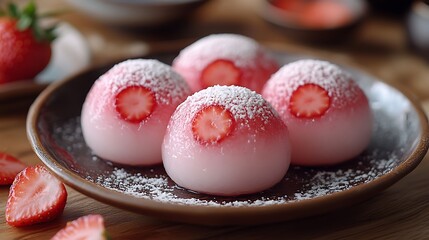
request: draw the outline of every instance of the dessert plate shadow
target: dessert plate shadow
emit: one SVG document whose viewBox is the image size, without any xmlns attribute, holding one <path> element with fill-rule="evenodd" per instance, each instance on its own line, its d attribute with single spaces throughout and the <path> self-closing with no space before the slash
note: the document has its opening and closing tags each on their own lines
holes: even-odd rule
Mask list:
<svg viewBox="0 0 429 240">
<path fill-rule="evenodd" d="M 236 197 L 216 197 L 188 191 L 176 185 L 169 179 L 162 166 L 140 168 L 116 165 L 92 155 L 83 138 L 80 125 L 81 108 L 87 93 L 95 80 L 102 74 L 112 67 L 114 63 L 108 65 L 88 70 L 68 79 L 52 84 L 40 94 L 30 109 L 27 120 L 27 134 L 34 150 L 46 166 L 65 183 L 88 196 L 108 204 L 135 212 L 173 221 L 207 225 L 245 225 L 271 223 L 322 214 L 353 205 L 371 197 L 395 183 L 414 169 L 421 161 L 428 149 L 428 121 L 417 100 L 375 78 L 355 69 L 347 69 L 368 96 L 375 118 L 374 129 L 371 143 L 361 155 L 343 164 L 330 167 L 314 168 L 292 166 L 282 181 L 271 189 L 255 194 Z M 144 56 L 170 64 L 177 53 L 169 52 Z M 282 64 L 293 61 L 302 57 L 274 50 L 272 51 Z"/>
</svg>

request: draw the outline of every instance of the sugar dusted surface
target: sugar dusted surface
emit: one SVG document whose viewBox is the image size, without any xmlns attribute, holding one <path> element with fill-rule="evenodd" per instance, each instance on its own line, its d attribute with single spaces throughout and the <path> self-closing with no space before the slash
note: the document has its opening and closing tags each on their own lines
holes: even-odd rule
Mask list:
<svg viewBox="0 0 429 240">
<path fill-rule="evenodd" d="M 185 56 L 188 61 L 181 61 L 181 65 L 198 69 L 201 69 L 205 67 L 207 63 L 219 58 L 231 60 L 240 67 L 253 66 L 255 63 L 255 59 L 258 55 L 261 47 L 255 40 L 244 36 L 233 34 L 215 34 L 202 38 L 184 49 L 179 53 L 178 59 Z"/>
<path fill-rule="evenodd" d="M 82 129 L 87 144 L 100 156 L 119 163 L 134 165 L 147 165 L 161 163 L 161 145 L 169 119 L 175 109 L 191 92 L 185 81 L 169 66 L 156 60 L 144 59 L 134 59 L 125 61 L 117 64 L 100 77 L 93 85 L 87 96 L 82 108 Z M 156 99 L 153 110 L 148 117 L 137 123 L 126 121 L 121 117 L 116 108 L 116 98 L 118 93 L 129 86 L 142 86 L 150 90 L 154 95 Z"/>
<path fill-rule="evenodd" d="M 167 176 L 163 175 L 156 175 L 152 177 L 146 177 L 140 173 L 133 174 L 128 172 L 123 168 L 116 168 L 107 175 L 101 175 L 95 179 L 87 178 L 87 179 L 112 190 L 136 197 L 148 199 L 168 203 L 173 203 L 187 205 L 216 206 L 216 207 L 229 206 L 239 207 L 244 206 L 265 206 L 281 204 L 311 199 L 324 196 L 349 189 L 354 186 L 371 181 L 382 175 L 387 173 L 395 166 L 397 159 L 393 154 L 386 159 L 370 159 L 378 154 L 375 150 L 365 159 L 357 163 L 362 166 L 363 161 L 369 161 L 372 166 L 368 171 L 357 169 L 319 170 L 309 169 L 303 169 L 299 167 L 292 167 L 291 172 L 302 172 L 308 176 L 307 181 L 302 185 L 302 189 L 298 190 L 292 195 L 287 195 L 279 196 L 267 194 L 260 194 L 257 198 L 244 200 L 243 197 L 239 197 L 235 200 L 228 199 L 223 201 L 216 200 L 216 197 L 212 197 L 202 198 L 198 196 L 192 197 L 193 193 L 188 191 L 189 197 L 182 197 L 180 192 L 187 191 L 176 185 L 171 184 Z M 288 182 L 303 181 L 299 177 L 292 173 L 286 176 L 283 181 Z"/>
<path fill-rule="evenodd" d="M 64 120 L 63 115 L 55 121 L 55 125 L 49 127 L 48 132 L 53 135 L 41 136 L 49 139 L 53 138 L 54 155 L 56 163 L 75 173 L 74 178 L 85 179 L 100 186 L 123 194 L 124 198 L 133 197 L 168 203 L 187 205 L 226 207 L 231 206 L 243 207 L 252 206 L 269 206 L 309 200 L 353 188 L 363 183 L 370 182 L 394 170 L 398 165 L 403 163 L 413 148 L 414 131 L 420 131 L 416 125 L 414 109 L 404 97 L 383 84 L 377 82 L 371 77 L 356 71 L 352 76 L 358 76 L 358 81 L 369 95 L 371 104 L 375 114 L 375 123 L 374 138 L 369 148 L 361 155 L 349 162 L 330 168 L 317 168 L 291 167 L 285 178 L 280 184 L 271 189 L 261 193 L 237 198 L 217 198 L 186 191 L 174 185 L 164 172 L 162 167 L 152 168 L 125 168 L 100 159 L 92 155 L 85 143 L 82 136 L 79 117 Z M 289 58 L 283 53 L 279 53 L 279 57 L 288 62 L 296 59 L 296 55 Z M 147 179 L 148 183 L 142 186 L 141 182 L 135 182 L 138 178 Z M 142 191 L 147 186 L 150 190 Z M 80 114 L 75 112 L 73 116 L 77 116 Z M 123 177 L 116 178 L 117 174 Z M 288 190 L 283 190 L 285 186 Z"/>
<path fill-rule="evenodd" d="M 233 34 L 214 34 L 198 40 L 181 51 L 179 55 L 174 60 L 172 64 L 173 68 L 181 74 L 188 83 L 194 93 L 206 87 L 202 80 L 202 75 L 207 66 L 218 60 L 224 60 L 232 62 L 240 71 L 240 77 L 238 81 L 238 85 L 260 92 L 266 82 L 273 73 L 278 70 L 278 62 L 269 51 L 253 39 L 241 35 Z"/>
<path fill-rule="evenodd" d="M 215 105 L 219 105 L 223 106 L 230 111 L 235 118 L 235 120 L 241 120 L 252 119 L 256 117 L 260 117 L 267 121 L 272 118 L 277 114 L 271 106 L 264 100 L 260 94 L 249 94 L 250 90 L 246 88 L 240 87 L 217 86 L 213 86 L 189 96 L 186 101 L 190 104 L 186 108 L 186 119 L 183 119 L 185 124 L 190 123 L 194 115 L 200 110 L 202 106 Z M 178 108 L 183 108 L 185 104 L 181 104 Z"/>
<path fill-rule="evenodd" d="M 290 161 L 290 147 L 287 129 L 283 122 L 268 103 L 258 94 L 246 88 L 237 86 L 215 86 L 200 91 L 189 97 L 179 106 L 171 117 L 163 143 L 162 149 L 163 163 L 165 169 L 169 176 L 179 185 L 192 190 L 216 195 L 229 196 L 259 192 L 271 187 L 281 180 L 287 171 Z M 221 142 L 215 144 L 201 143 L 195 139 L 192 128 L 195 117 L 201 109 L 212 105 L 221 107 L 229 111 L 234 119 L 233 127 L 228 136 L 224 137 Z"/>
<path fill-rule="evenodd" d="M 340 108 L 348 106 L 348 104 L 353 103 L 359 94 L 356 83 L 352 80 L 350 75 L 337 66 L 326 61 L 307 59 L 290 63 L 282 67 L 278 72 L 273 75 L 271 80 L 267 82 L 267 89 L 272 89 L 277 92 L 277 96 L 291 96 L 293 91 L 295 91 L 299 86 L 310 83 L 317 84 L 325 89 L 331 98 L 331 107 Z"/>
<path fill-rule="evenodd" d="M 98 81 L 106 81 L 109 86 L 110 94 L 115 94 L 127 86 L 140 85 L 147 87 L 154 93 L 158 103 L 167 104 L 174 102 L 180 101 L 183 96 L 188 94 L 188 88 L 185 82 L 183 81 L 181 76 L 171 69 L 171 67 L 157 60 L 145 59 L 134 59 L 130 60 L 127 60 L 116 65 L 104 75 L 102 75 Z"/>
<path fill-rule="evenodd" d="M 397 153 L 375 148 L 369 149 L 363 155 L 352 161 L 345 164 L 330 168 L 308 168 L 292 166 L 281 183 L 266 191 L 260 193 L 232 198 L 209 196 L 188 191 L 178 186 L 171 181 L 161 166 L 149 168 L 131 168 L 123 167 L 101 159 L 93 155 L 84 143 L 80 127 L 80 118 L 75 118 L 54 127 L 54 136 L 58 142 L 61 142 L 65 150 L 71 153 L 83 151 L 85 156 L 75 156 L 73 161 L 66 163 L 72 170 L 83 176 L 88 180 L 108 189 L 119 192 L 125 195 L 167 203 L 186 205 L 192 205 L 222 207 L 268 206 L 306 200 L 324 196 L 349 189 L 358 185 L 369 182 L 383 175 L 388 173 L 400 163 L 398 155 L 402 154 L 402 149 Z M 278 185 L 287 185 L 289 190 L 282 189 Z M 85 165 L 94 167 L 81 167 Z"/>
<path fill-rule="evenodd" d="M 334 64 L 324 61 L 307 59 L 290 63 L 281 68 L 267 83 L 262 93 L 265 98 L 275 108 L 289 128 L 292 150 L 292 163 L 298 165 L 313 166 L 330 165 L 340 163 L 356 156 L 366 148 L 371 140 L 373 121 L 372 113 L 365 94 L 347 72 Z M 316 84 L 325 89 L 330 97 L 330 106 L 322 116 L 314 118 L 300 118 L 291 113 L 289 105 L 291 97 L 296 89 L 305 84 Z"/>
</svg>

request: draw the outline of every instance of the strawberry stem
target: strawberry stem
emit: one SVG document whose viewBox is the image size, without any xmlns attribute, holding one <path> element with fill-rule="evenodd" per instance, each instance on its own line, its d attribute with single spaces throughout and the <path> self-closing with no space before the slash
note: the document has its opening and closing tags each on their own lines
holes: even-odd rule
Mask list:
<svg viewBox="0 0 429 240">
<path fill-rule="evenodd" d="M 13 3 L 9 3 L 6 10 L 0 9 L 0 16 L 5 16 L 13 18 L 17 20 L 17 27 L 20 31 L 24 31 L 28 29 L 31 29 L 37 41 L 47 41 L 51 42 L 56 38 L 55 29 L 56 29 L 56 25 L 51 26 L 46 28 L 42 28 L 39 24 L 39 19 L 42 18 L 58 15 L 54 13 L 50 14 L 46 14 L 40 15 L 37 12 L 37 7 L 34 1 L 32 0 L 20 10 L 17 5 Z"/>
<path fill-rule="evenodd" d="M 7 7 L 7 12 L 11 17 L 18 18 L 19 16 L 19 11 L 16 5 L 12 3 L 9 3 Z"/>
</svg>

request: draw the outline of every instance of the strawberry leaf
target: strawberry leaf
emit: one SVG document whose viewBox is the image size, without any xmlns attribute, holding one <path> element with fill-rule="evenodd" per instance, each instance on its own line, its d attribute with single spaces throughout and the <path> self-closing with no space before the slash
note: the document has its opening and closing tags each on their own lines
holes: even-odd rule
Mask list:
<svg viewBox="0 0 429 240">
<path fill-rule="evenodd" d="M 33 23 L 34 19 L 26 15 L 22 15 L 19 19 L 19 21 L 17 23 L 17 28 L 22 31 L 26 30 L 26 29 L 30 28 Z"/>
<path fill-rule="evenodd" d="M 32 16 L 30 17 L 35 17 L 36 15 L 37 9 L 35 4 L 34 1 L 30 1 L 29 4 L 28 4 L 23 8 L 22 13 L 23 15 Z"/>
<path fill-rule="evenodd" d="M 47 13 L 42 15 L 38 15 L 37 11 L 37 7 L 34 1 L 31 1 L 21 9 L 14 3 L 8 3 L 6 11 L 0 9 L 0 17 L 2 12 L 7 16 L 12 18 L 17 19 L 17 23 L 16 27 L 21 31 L 24 31 L 28 29 L 31 29 L 37 41 L 47 41 L 52 42 L 56 37 L 55 31 L 56 25 L 45 28 L 40 27 L 39 22 L 39 18 L 46 18 L 59 15 L 58 13 Z"/>
<path fill-rule="evenodd" d="M 20 15 L 18 7 L 14 4 L 13 3 L 9 3 L 7 7 L 8 13 L 11 17 L 18 18 L 19 18 Z"/>
<path fill-rule="evenodd" d="M 57 28 L 57 24 L 54 24 L 54 25 L 46 29 L 45 28 L 44 34 L 45 32 L 44 38 L 50 41 L 52 41 L 56 38 L 56 34 L 55 32 Z"/>
</svg>

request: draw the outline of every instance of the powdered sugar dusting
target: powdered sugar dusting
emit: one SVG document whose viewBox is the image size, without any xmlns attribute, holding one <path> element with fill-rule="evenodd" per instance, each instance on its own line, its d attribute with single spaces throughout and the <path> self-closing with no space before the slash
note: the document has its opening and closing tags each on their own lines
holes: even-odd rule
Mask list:
<svg viewBox="0 0 429 240">
<path fill-rule="evenodd" d="M 311 199 L 326 196 L 337 192 L 341 192 L 374 180 L 388 173 L 397 167 L 400 163 L 405 150 L 395 147 L 394 151 L 382 148 L 370 148 L 354 160 L 328 168 L 310 168 L 291 166 L 285 177 L 276 186 L 263 192 L 255 194 L 228 198 L 205 195 L 189 191 L 178 186 L 169 178 L 162 166 L 142 168 L 122 167 L 94 156 L 89 148 L 84 144 L 79 117 L 57 124 L 53 129 L 53 138 L 59 144 L 56 148 L 58 162 L 66 166 L 80 176 L 105 188 L 122 193 L 129 196 L 167 203 L 186 205 L 194 205 L 220 207 L 270 206 Z M 383 141 L 390 130 L 378 129 L 381 139 L 376 141 Z"/>
<path fill-rule="evenodd" d="M 402 164 L 415 149 L 416 139 L 420 136 L 421 128 L 414 108 L 397 104 L 409 102 L 403 95 L 380 83 L 375 84 L 373 78 L 360 80 L 371 100 L 371 105 L 375 113 L 375 119 L 374 138 L 367 150 L 356 158 L 343 164 L 325 168 L 308 168 L 292 166 L 282 181 L 272 188 L 261 193 L 231 198 L 215 197 L 188 191 L 174 184 L 165 173 L 162 166 L 143 168 L 125 167 L 117 165 L 94 156 L 84 141 L 81 129 L 79 113 L 71 107 L 70 115 L 65 116 L 57 113 L 58 104 L 52 103 L 55 108 L 46 103 L 49 114 L 44 114 L 38 124 L 42 144 L 46 145 L 48 153 L 55 160 L 55 164 L 61 165 L 66 169 L 75 173 L 72 177 L 85 179 L 106 188 L 123 194 L 124 198 L 133 197 L 174 204 L 225 207 L 267 206 L 307 200 L 345 191 L 372 181 L 392 172 L 398 165 Z M 396 107 L 395 111 L 391 111 L 392 101 Z M 386 94 L 378 95 L 382 89 L 386 90 Z"/>
<path fill-rule="evenodd" d="M 131 174 L 121 168 L 115 168 L 111 174 L 106 177 L 100 175 L 97 179 L 87 178 L 87 180 L 93 181 L 109 189 L 127 194 L 135 197 L 154 200 L 159 202 L 172 203 L 186 205 L 219 206 L 260 206 L 285 203 L 286 197 L 262 197 L 259 199 L 254 201 L 248 200 L 238 200 L 217 202 L 215 197 L 211 197 L 214 199 L 205 199 L 194 197 L 180 197 L 180 194 L 177 194 L 178 191 L 185 191 L 189 194 L 193 194 L 193 193 L 170 183 L 168 177 L 162 176 L 146 177 L 139 173 L 135 174 Z"/>
<path fill-rule="evenodd" d="M 105 81 L 109 86 L 108 88 L 111 93 L 114 94 L 126 87 L 137 85 L 144 86 L 150 89 L 155 95 L 156 99 L 159 104 L 168 104 L 179 101 L 190 92 L 189 88 L 183 78 L 178 74 L 169 66 L 156 60 L 146 59 L 135 59 L 131 60 L 127 60 L 116 65 L 110 70 L 106 74 L 102 75 L 98 81 Z"/>
<path fill-rule="evenodd" d="M 267 82 L 267 89 L 263 92 L 269 95 L 269 91 L 275 91 L 278 96 L 291 96 L 293 92 L 300 86 L 310 83 L 319 85 L 326 90 L 331 98 L 331 106 L 337 108 L 342 108 L 357 100 L 360 92 L 360 89 L 347 73 L 337 66 L 326 61 L 306 59 L 290 63 L 284 66 L 276 73 L 272 76 L 271 80 Z"/>
<path fill-rule="evenodd" d="M 203 107 L 213 105 L 219 105 L 224 107 L 230 111 L 234 117 L 236 121 L 246 122 L 246 120 L 253 119 L 256 117 L 263 119 L 267 123 L 272 118 L 277 116 L 277 114 L 273 108 L 263 99 L 261 95 L 244 87 L 234 86 L 213 86 L 198 92 L 188 97 L 189 98 L 176 109 L 184 114 L 175 114 L 172 117 L 180 117 L 184 115 L 183 124 L 189 124 L 197 112 Z"/>
<path fill-rule="evenodd" d="M 143 197 L 147 194 L 150 194 L 160 196 L 164 194 L 160 192 L 162 188 L 167 188 L 168 184 L 168 178 L 165 176 L 158 176 L 156 175 L 152 177 L 142 175 L 141 173 L 132 174 L 127 172 L 125 169 L 115 167 L 111 174 L 107 176 L 98 176 L 94 181 L 108 188 L 118 190 L 116 191 L 124 192 L 131 195 L 139 197 Z M 94 179 L 88 178 L 90 180 Z"/>
<path fill-rule="evenodd" d="M 252 39 L 241 35 L 233 34 L 213 34 L 200 39 L 182 50 L 177 58 L 176 58 L 174 63 L 180 62 L 180 66 L 187 68 L 193 68 L 201 70 L 210 63 L 217 59 L 224 59 L 232 61 L 239 67 L 245 68 L 253 66 L 257 63 L 257 58 L 263 56 L 263 50 L 259 43 Z M 181 59 L 186 57 L 186 61 Z M 265 61 L 259 61 L 262 63 Z"/>
<path fill-rule="evenodd" d="M 88 94 L 84 103 L 83 110 L 89 112 L 92 120 L 96 121 L 103 116 L 104 112 L 108 112 L 115 107 L 115 96 L 122 90 L 130 86 L 143 86 L 151 90 L 154 94 L 157 106 L 168 105 L 172 105 L 176 106 L 184 100 L 191 92 L 185 80 L 169 66 L 156 60 L 144 59 L 134 59 L 118 63 L 96 80 Z"/>
<path fill-rule="evenodd" d="M 295 200 L 303 200 L 326 195 L 347 190 L 362 183 L 366 183 L 371 181 L 382 175 L 387 174 L 392 169 L 397 166 L 397 156 L 394 154 L 388 154 L 386 159 L 376 159 L 381 153 L 376 150 L 370 153 L 361 160 L 357 162 L 358 168 L 339 169 L 335 171 L 320 171 L 308 170 L 313 173 L 310 182 L 304 185 L 302 190 L 294 194 Z M 372 167 L 368 170 L 364 170 L 359 167 L 364 161 L 368 161 Z"/>
<path fill-rule="evenodd" d="M 265 206 L 281 204 L 311 199 L 324 196 L 349 189 L 360 184 L 372 181 L 378 177 L 391 171 L 397 164 L 397 157 L 391 154 L 388 159 L 372 159 L 380 153 L 374 151 L 364 159 L 357 162 L 358 165 L 362 165 L 364 161 L 369 161 L 372 167 L 367 171 L 357 168 L 348 168 L 333 170 L 309 169 L 305 169 L 298 167 L 292 167 L 291 172 L 282 180 L 282 184 L 293 183 L 297 181 L 303 183 L 300 189 L 290 195 L 273 194 L 272 189 L 260 194 L 250 196 L 233 198 L 226 198 L 209 196 L 191 192 L 176 185 L 165 175 L 153 175 L 147 176 L 143 173 L 130 173 L 123 168 L 119 168 L 115 167 L 112 173 L 99 175 L 95 180 L 89 177 L 87 179 L 109 189 L 139 198 L 150 199 L 155 201 L 185 205 L 194 205 L 223 207 L 230 206 L 234 207 L 257 206 Z M 298 172 L 300 176 L 307 175 L 306 179 L 297 178 Z M 144 170 L 150 173 L 154 169 Z"/>
</svg>

